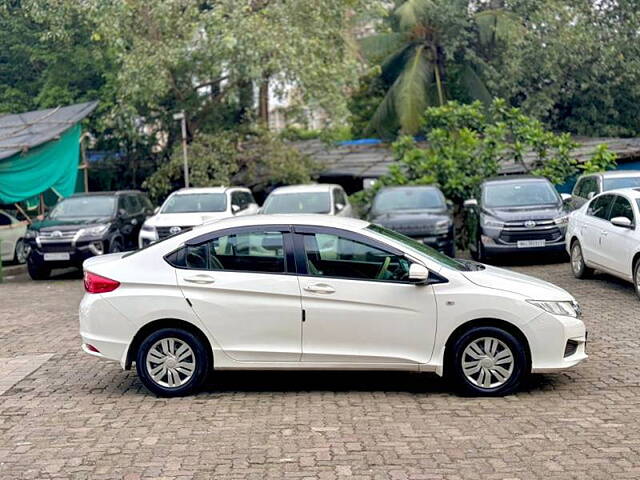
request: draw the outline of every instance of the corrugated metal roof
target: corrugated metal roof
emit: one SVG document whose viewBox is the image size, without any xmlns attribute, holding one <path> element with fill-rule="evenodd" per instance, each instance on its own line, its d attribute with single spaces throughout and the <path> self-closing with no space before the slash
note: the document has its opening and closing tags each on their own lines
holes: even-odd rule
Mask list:
<svg viewBox="0 0 640 480">
<path fill-rule="evenodd" d="M 10 157 L 18 153 L 23 152 L 52 140 L 59 138 L 62 133 L 80 121 L 92 112 L 96 107 L 98 102 L 94 101 L 65 107 L 60 107 L 49 109 L 18 114 L 5 115 L 0 117 L 0 160 Z"/>
<path fill-rule="evenodd" d="M 349 176 L 363 178 L 377 178 L 387 173 L 389 165 L 393 162 L 393 155 L 389 144 L 351 144 L 329 145 L 319 140 L 310 140 L 292 143 L 298 150 L 316 160 L 322 167 L 322 176 Z M 571 154 L 581 162 L 587 161 L 592 155 L 597 145 L 604 143 L 608 145 L 610 151 L 618 155 L 618 159 L 622 161 L 640 157 L 640 138 L 574 138 L 579 145 Z M 511 161 L 503 163 L 500 174 L 517 174 L 528 173 L 527 168 L 521 164 Z M 536 157 L 534 152 L 525 155 L 525 165 L 533 164 Z"/>
</svg>

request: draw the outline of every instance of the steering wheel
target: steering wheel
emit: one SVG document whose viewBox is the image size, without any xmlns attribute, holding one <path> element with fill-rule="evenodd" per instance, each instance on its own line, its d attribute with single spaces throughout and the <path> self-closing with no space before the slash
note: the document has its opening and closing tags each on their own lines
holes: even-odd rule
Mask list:
<svg viewBox="0 0 640 480">
<path fill-rule="evenodd" d="M 210 261 L 212 265 L 211 266 L 216 270 L 224 270 L 224 267 L 217 257 L 214 255 L 210 255 Z"/>
<path fill-rule="evenodd" d="M 376 276 L 376 279 L 380 279 L 384 278 L 384 274 L 386 273 L 391 261 L 391 257 L 387 256 L 384 261 L 381 267 Z"/>
</svg>

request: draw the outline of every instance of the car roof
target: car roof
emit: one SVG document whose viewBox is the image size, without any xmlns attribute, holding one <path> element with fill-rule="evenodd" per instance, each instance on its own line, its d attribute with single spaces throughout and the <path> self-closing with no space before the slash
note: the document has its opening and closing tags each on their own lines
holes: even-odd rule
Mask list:
<svg viewBox="0 0 640 480">
<path fill-rule="evenodd" d="M 120 190 L 116 191 L 109 191 L 91 192 L 87 192 L 75 193 L 70 197 L 66 198 L 77 197 L 81 197 L 104 196 L 114 196 L 126 194 L 134 194 L 139 195 L 144 193 L 138 190 L 137 190 Z"/>
<path fill-rule="evenodd" d="M 340 228 L 350 230 L 359 230 L 368 226 L 370 222 L 354 218 L 317 214 L 275 214 L 273 215 L 266 214 L 262 215 L 251 215 L 228 218 L 207 223 L 208 226 L 213 224 L 220 229 L 246 226 L 273 225 L 299 225 L 322 226 Z"/>
<path fill-rule="evenodd" d="M 273 190 L 270 195 L 290 193 L 322 192 L 328 192 L 335 188 L 342 188 L 336 184 L 303 184 L 301 185 L 294 185 L 279 187 Z"/>
<path fill-rule="evenodd" d="M 583 175 L 584 177 L 591 176 L 600 176 L 604 178 L 632 177 L 640 177 L 640 170 L 614 170 L 612 171 L 600 172 L 593 174 L 587 174 Z"/>
<path fill-rule="evenodd" d="M 597 196 L 603 196 L 609 194 L 622 194 L 627 196 L 633 199 L 640 199 L 640 188 L 636 187 L 632 187 L 630 188 L 626 188 L 610 190 L 601 193 Z"/>
<path fill-rule="evenodd" d="M 397 185 L 393 186 L 386 186 L 380 189 L 379 192 L 387 190 L 398 190 L 421 189 L 430 189 L 441 190 L 435 185 Z"/>
<path fill-rule="evenodd" d="M 196 194 L 219 193 L 224 193 L 231 188 L 230 187 L 219 186 L 217 187 L 197 187 L 183 188 L 176 191 L 171 194 L 173 195 L 179 195 Z"/>
<path fill-rule="evenodd" d="M 483 181 L 483 185 L 491 183 L 515 183 L 533 181 L 542 181 L 549 182 L 549 180 L 544 177 L 540 176 L 528 175 L 506 175 L 502 176 L 498 176 L 489 178 Z"/>
</svg>

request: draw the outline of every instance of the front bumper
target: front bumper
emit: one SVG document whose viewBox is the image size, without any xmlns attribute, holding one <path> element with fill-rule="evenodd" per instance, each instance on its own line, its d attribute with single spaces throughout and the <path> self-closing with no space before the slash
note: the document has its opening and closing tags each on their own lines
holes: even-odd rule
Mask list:
<svg viewBox="0 0 640 480">
<path fill-rule="evenodd" d="M 30 242 L 31 249 L 29 257 L 29 261 L 36 264 L 45 265 L 50 268 L 65 268 L 70 266 L 81 267 L 84 261 L 95 256 L 100 255 L 106 252 L 108 247 L 108 242 L 101 238 L 88 239 L 76 242 Z M 65 254 L 68 255 L 68 259 L 51 260 L 45 257 L 53 255 L 58 257 Z"/>
<path fill-rule="evenodd" d="M 559 242 L 551 243 L 547 243 L 543 246 L 529 247 L 519 247 L 518 244 L 499 244 L 489 237 L 483 236 L 481 239 L 483 247 L 486 253 L 490 255 L 503 254 L 528 253 L 546 252 L 557 253 L 563 253 L 566 249 L 564 238 Z"/>
<path fill-rule="evenodd" d="M 576 365 L 587 359 L 586 348 L 587 333 L 586 328 L 582 320 L 566 316 L 555 315 L 544 312 L 524 326 L 523 330 L 529 341 L 531 353 L 532 373 L 546 373 L 563 371 Z"/>
</svg>

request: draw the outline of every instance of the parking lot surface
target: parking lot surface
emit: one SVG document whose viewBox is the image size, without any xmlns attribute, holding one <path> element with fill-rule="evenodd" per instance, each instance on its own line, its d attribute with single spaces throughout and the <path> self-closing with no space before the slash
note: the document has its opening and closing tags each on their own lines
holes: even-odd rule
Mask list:
<svg viewBox="0 0 640 480">
<path fill-rule="evenodd" d="M 640 478 L 640 305 L 630 285 L 603 274 L 586 281 L 574 280 L 566 262 L 547 265 L 506 267 L 550 281 L 569 290 L 580 301 L 589 333 L 589 361 L 563 374 L 534 376 L 518 394 L 504 398 L 463 398 L 453 395 L 445 382 L 433 374 L 312 372 L 226 372 L 213 375 L 204 391 L 196 396 L 176 399 L 158 399 L 143 389 L 134 372 L 123 372 L 117 364 L 100 361 L 81 352 L 76 309 L 83 293 L 81 279 L 68 274 L 46 282 L 32 282 L 18 276 L 0 287 L 0 362 L 5 377 L 0 379 L 0 479 L 45 478 L 102 479 L 177 478 L 183 479 L 236 478 L 390 479 L 543 478 Z"/>
</svg>

